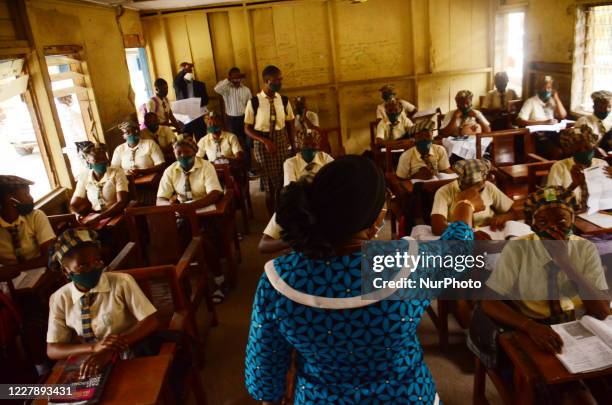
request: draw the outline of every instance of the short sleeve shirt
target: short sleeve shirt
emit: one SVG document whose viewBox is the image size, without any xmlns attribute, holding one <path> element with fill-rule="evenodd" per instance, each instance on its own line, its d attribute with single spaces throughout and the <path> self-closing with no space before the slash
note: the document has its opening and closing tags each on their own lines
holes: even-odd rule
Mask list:
<svg viewBox="0 0 612 405">
<path fill-rule="evenodd" d="M 286 159 L 283 165 L 284 181 L 283 185 L 285 186 L 292 182 L 297 181 L 304 176 L 312 175 L 313 176 L 324 166 L 334 160 L 329 154 L 318 150 L 312 162 L 308 163 L 305 161 L 299 153 L 291 158 Z"/>
<path fill-rule="evenodd" d="M 572 182 L 571 173 L 571 169 L 575 164 L 573 157 L 570 157 L 565 159 L 558 161 L 551 166 L 547 179 L 547 186 L 561 186 L 565 188 L 568 188 Z M 593 158 L 590 167 L 608 166 L 607 162 L 597 158 Z M 573 192 L 579 204 L 582 200 L 582 193 L 580 187 L 576 187 Z"/>
<path fill-rule="evenodd" d="M 159 185 L 157 197 L 169 199 L 176 194 L 181 203 L 188 201 L 185 191 L 185 181 L 187 174 L 189 177 L 190 187 L 194 201 L 202 198 L 207 194 L 215 190 L 222 192 L 222 190 L 214 165 L 211 163 L 196 156 L 194 165 L 189 172 L 185 173 L 178 162 L 173 163 L 165 170 Z"/>
<path fill-rule="evenodd" d="M 111 205 L 117 202 L 118 198 L 117 196 L 119 192 L 129 192 L 129 183 L 122 169 L 111 167 L 107 167 L 106 173 L 99 181 L 95 179 L 92 169 L 82 173 L 77 183 L 74 196 L 88 200 L 91 204 L 93 211 L 102 211 L 102 201 L 107 206 Z"/>
<path fill-rule="evenodd" d="M 585 125 L 589 126 L 592 130 L 594 134 L 598 135 L 598 141 L 607 133 L 612 130 L 612 112 L 603 120 L 601 120 L 594 115 L 584 116 L 579 118 L 576 122 L 574 126 L 575 128 L 579 128 Z"/>
<path fill-rule="evenodd" d="M 157 132 L 155 133 L 152 132 L 147 128 L 142 129 L 140 133 L 142 139 L 149 139 L 154 141 L 163 149 L 170 147 L 174 143 L 175 139 L 175 135 L 171 128 L 167 126 L 160 126 Z"/>
<path fill-rule="evenodd" d="M 423 159 L 416 147 L 412 147 L 401 154 L 397 167 L 396 174 L 399 178 L 407 179 L 418 172 L 422 167 L 427 167 L 427 163 Z M 432 143 L 428 158 L 439 172 L 451 168 L 446 150 L 443 146 Z"/>
<path fill-rule="evenodd" d="M 453 135 L 460 135 L 462 127 L 472 125 L 481 122 L 487 125 L 491 125 L 481 112 L 475 109 L 472 109 L 477 117 L 470 117 L 472 116 L 465 117 L 461 116 L 461 117 L 455 119 L 456 123 L 456 131 Z M 458 109 L 454 109 L 446 113 L 441 124 L 441 128 L 446 128 L 450 123 Z"/>
<path fill-rule="evenodd" d="M 376 137 L 385 141 L 401 139 L 405 134 L 408 129 L 414 125 L 410 119 L 406 115 L 404 111 L 402 111 L 399 116 L 397 121 L 396 121 L 395 125 L 392 125 L 389 119 L 385 118 L 378 122 L 377 127 L 376 133 Z"/>
<path fill-rule="evenodd" d="M 251 100 L 248 101 L 245 111 L 244 123 L 254 125 L 255 130 L 263 132 L 270 132 L 270 100 L 265 93 L 262 91 L 255 96 L 259 98 L 259 104 L 256 117 L 255 115 Z M 295 118 L 290 101 L 287 102 L 286 113 L 283 104 L 281 95 L 279 93 L 275 93 L 273 103 L 276 114 L 275 130 L 281 130 L 286 126 L 286 121 L 290 121 Z"/>
<path fill-rule="evenodd" d="M 243 150 L 236 135 L 229 132 L 222 131 L 218 140 L 215 140 L 212 134 L 208 134 L 198 141 L 198 151 L 196 155 L 201 158 L 206 158 L 212 162 L 223 156 L 227 158 L 234 158 Z"/>
<path fill-rule="evenodd" d="M 165 159 L 160 147 L 156 142 L 150 139 L 140 139 L 140 140 L 136 147 L 132 148 L 128 146 L 127 142 L 117 146 L 113 154 L 111 165 L 115 167 L 119 167 L 126 171 L 133 168 L 142 169 L 150 168 L 164 163 Z"/>
<path fill-rule="evenodd" d="M 376 119 L 379 120 L 384 119 L 388 119 L 385 108 L 385 103 L 382 103 L 377 106 L 376 115 Z M 416 106 L 405 100 L 401 99 L 399 101 L 402 106 L 404 112 L 410 113 L 416 110 Z"/>
<path fill-rule="evenodd" d="M 481 108 L 494 109 L 507 109 L 507 105 L 508 101 L 520 99 L 519 98 L 516 93 L 513 89 L 506 89 L 504 93 L 504 103 L 502 103 L 501 93 L 496 89 L 493 89 L 486 94 L 483 105 L 482 104 Z"/>
<path fill-rule="evenodd" d="M 170 104 L 167 97 L 161 98 L 157 96 L 153 96 L 146 104 L 147 112 L 153 112 L 157 114 L 160 123 L 164 123 L 168 122 L 170 118 L 171 110 Z"/>
<path fill-rule="evenodd" d="M 55 238 L 55 234 L 51 225 L 46 215 L 41 210 L 33 210 L 30 214 L 23 216 L 20 215 L 14 223 L 8 223 L 0 217 L 0 264 L 5 265 L 13 265 L 18 263 L 17 256 L 12 241 L 11 235 L 8 229 L 14 227 L 18 227 L 18 233 L 20 242 L 19 253 L 24 259 L 29 260 L 36 258 L 40 256 L 40 246 L 46 242 Z"/>
<path fill-rule="evenodd" d="M 519 113 L 518 118 L 527 121 L 546 121 L 554 118 L 554 113 L 556 106 L 555 100 L 551 97 L 546 103 L 541 100 L 539 96 L 536 95 L 526 100 L 523 105 Z"/>
</svg>

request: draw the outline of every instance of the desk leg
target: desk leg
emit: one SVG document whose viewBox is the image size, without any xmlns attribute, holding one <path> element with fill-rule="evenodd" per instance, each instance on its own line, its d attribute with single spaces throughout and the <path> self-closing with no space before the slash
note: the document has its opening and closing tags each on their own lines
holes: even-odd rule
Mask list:
<svg viewBox="0 0 612 405">
<path fill-rule="evenodd" d="M 518 405 L 534 405 L 534 397 L 535 387 L 526 380 L 520 371 L 516 366 L 514 372 L 514 379 L 513 377 L 514 384 L 515 394 L 514 396 Z"/>
<path fill-rule="evenodd" d="M 224 255 L 226 258 L 228 266 L 228 271 L 229 281 L 231 286 L 235 286 L 237 282 L 237 264 L 234 255 L 233 243 L 234 241 L 235 224 L 233 218 L 226 216 L 222 219 L 221 224 L 222 240 Z"/>
</svg>

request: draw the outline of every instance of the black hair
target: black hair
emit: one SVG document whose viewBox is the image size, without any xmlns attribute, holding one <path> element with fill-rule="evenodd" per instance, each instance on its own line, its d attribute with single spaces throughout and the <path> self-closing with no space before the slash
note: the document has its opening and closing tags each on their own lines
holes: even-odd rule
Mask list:
<svg viewBox="0 0 612 405">
<path fill-rule="evenodd" d="M 262 74 L 262 78 L 265 80 L 263 81 L 267 80 L 273 76 L 277 75 L 281 73 L 281 70 L 277 67 L 273 65 L 268 65 L 263 69 Z"/>
<path fill-rule="evenodd" d="M 150 111 L 145 113 L 143 118 L 145 119 L 149 116 L 156 116 L 157 118 L 157 114 L 154 112 Z"/>
<path fill-rule="evenodd" d="M 1 205 L 1 200 L 5 200 L 3 199 L 8 195 L 14 193 L 19 189 L 29 187 L 25 185 L 3 185 L 5 186 L 0 186 L 0 203 Z"/>
<path fill-rule="evenodd" d="M 157 89 L 158 88 L 163 85 L 167 85 L 167 83 L 165 79 L 161 78 L 157 78 L 154 83 L 154 85 Z"/>
<path fill-rule="evenodd" d="M 233 68 L 229 69 L 228 75 L 231 75 L 233 73 L 240 73 L 240 69 L 237 67 L 231 67 Z"/>
</svg>

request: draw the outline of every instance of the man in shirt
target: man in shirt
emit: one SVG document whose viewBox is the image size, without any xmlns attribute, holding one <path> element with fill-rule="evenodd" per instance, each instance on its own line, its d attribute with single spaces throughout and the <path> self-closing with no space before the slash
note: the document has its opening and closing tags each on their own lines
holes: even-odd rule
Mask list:
<svg viewBox="0 0 612 405">
<path fill-rule="evenodd" d="M 598 136 L 598 142 L 600 142 L 604 136 L 612 131 L 612 114 L 609 113 L 612 109 L 612 92 L 604 90 L 600 90 L 590 94 L 593 101 L 593 114 L 581 117 L 575 122 L 575 127 L 581 127 L 585 125 L 589 126 L 594 134 Z"/>
<path fill-rule="evenodd" d="M 243 84 L 244 74 L 236 67 L 232 67 L 228 73 L 228 78 L 221 81 L 215 86 L 214 91 L 223 97 L 228 132 L 232 133 L 237 136 L 245 152 L 246 164 L 247 169 L 251 169 L 251 154 L 252 140 L 246 134 L 244 130 L 244 123 L 245 109 L 248 102 L 252 96 L 251 90 Z"/>
<path fill-rule="evenodd" d="M 165 126 L 172 126 L 177 129 L 182 129 L 182 124 L 177 121 L 172 112 L 169 101 L 167 97 L 168 93 L 168 84 L 163 78 L 159 78 L 154 81 L 155 92 L 156 94 L 146 103 L 146 111 L 155 113 L 158 117 L 160 125 Z"/>
<path fill-rule="evenodd" d="M 401 139 L 405 137 L 408 129 L 414 125 L 402 109 L 400 102 L 396 99 L 391 99 L 385 103 L 385 116 L 378 122 L 376 132 L 376 143 L 381 144 L 387 141 L 392 141 Z"/>
<path fill-rule="evenodd" d="M 208 98 L 205 83 L 200 81 L 195 80 L 193 69 L 194 65 L 192 63 L 184 62 L 180 66 L 181 68 L 174 80 L 173 85 L 177 100 L 180 100 L 190 98 L 201 98 L 201 107 L 208 105 Z"/>
<path fill-rule="evenodd" d="M 147 112 L 144 117 L 145 128 L 140 131 L 141 139 L 150 139 L 155 141 L 160 147 L 165 156 L 172 152 L 172 145 L 175 139 L 175 135 L 171 128 L 167 126 L 160 126 L 158 116 L 152 112 Z"/>
<path fill-rule="evenodd" d="M 116 147 L 114 151 L 111 164 L 113 167 L 122 168 L 127 175 L 140 176 L 158 172 L 163 170 L 165 161 L 164 156 L 158 144 L 154 141 L 150 139 L 141 139 L 139 126 L 131 118 L 127 118 L 119 127 L 126 142 Z"/>
<path fill-rule="evenodd" d="M 236 135 L 230 132 L 222 131 L 221 126 L 221 118 L 219 114 L 213 111 L 209 111 L 205 116 L 205 122 L 207 126 L 207 130 L 208 134 L 198 141 L 198 151 L 196 156 L 200 158 L 204 158 L 213 163 L 219 160 L 225 159 L 232 161 L 241 162 L 243 158 L 243 151 Z"/>
<path fill-rule="evenodd" d="M 513 89 L 508 89 L 507 86 L 510 81 L 506 72 L 497 72 L 494 79 L 495 89 L 488 92 L 481 107 L 482 109 L 499 110 L 508 111 L 508 101 L 520 99 Z"/>
<path fill-rule="evenodd" d="M 400 104 L 401 108 L 405 113 L 407 118 L 411 118 L 417 111 L 417 107 L 405 100 L 400 98 L 398 98 L 393 85 L 385 85 L 379 89 L 383 102 L 377 106 L 376 115 L 376 120 L 379 121 L 388 118 L 386 112 L 385 108 L 385 104 L 392 99 L 397 99 Z"/>
<path fill-rule="evenodd" d="M 439 133 L 443 137 L 451 136 L 474 135 L 480 132 L 491 132 L 490 125 L 488 121 L 481 112 L 472 107 L 473 92 L 466 90 L 462 90 L 457 93 L 455 98 L 457 109 L 451 110 L 444 116 Z"/>
</svg>

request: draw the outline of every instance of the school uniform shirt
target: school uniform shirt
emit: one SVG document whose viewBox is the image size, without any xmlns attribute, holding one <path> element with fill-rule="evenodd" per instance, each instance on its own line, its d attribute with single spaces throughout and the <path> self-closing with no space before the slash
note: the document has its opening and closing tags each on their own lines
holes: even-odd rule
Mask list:
<svg viewBox="0 0 612 405">
<path fill-rule="evenodd" d="M 174 143 L 175 139 L 175 135 L 171 128 L 167 126 L 160 125 L 158 131 L 154 133 L 146 127 L 140 131 L 140 135 L 141 139 L 147 139 L 155 141 L 160 147 L 160 148 L 165 149 L 169 147 Z"/>
<path fill-rule="evenodd" d="M 192 195 L 194 201 L 202 198 L 207 194 L 215 190 L 223 192 L 213 164 L 199 157 L 195 157 L 195 161 L 193 167 L 188 171 Z M 181 203 L 188 201 L 185 192 L 185 173 L 178 162 L 175 162 L 165 170 L 159 185 L 157 197 L 170 199 L 175 193 Z"/>
<path fill-rule="evenodd" d="M 476 117 L 469 116 L 464 118 L 462 114 L 459 118 L 456 118 L 456 129 L 454 135 L 460 135 L 462 127 L 475 124 L 483 123 L 487 125 L 490 125 L 489 121 L 487 120 L 481 112 L 475 109 L 472 109 L 476 116 Z M 441 128 L 446 128 L 449 124 L 453 118 L 457 110 L 457 108 L 446 113 L 441 124 Z"/>
<path fill-rule="evenodd" d="M 306 111 L 306 116 L 313 126 L 318 127 L 319 125 L 319 119 L 318 114 L 312 111 Z M 301 132 L 305 129 L 301 121 L 301 116 L 297 115 L 295 121 L 295 127 L 297 132 Z M 308 126 L 308 123 L 306 123 L 304 118 L 304 124 Z M 307 129 L 311 130 L 314 128 L 309 128 Z"/>
<path fill-rule="evenodd" d="M 140 169 L 146 169 L 156 166 L 165 162 L 165 159 L 160 147 L 156 142 L 150 139 L 140 139 L 139 142 L 135 148 L 130 148 L 126 142 L 116 147 L 112 157 L 111 166 L 119 167 L 126 171 L 131 169 L 134 167 Z"/>
<path fill-rule="evenodd" d="M 418 172 L 422 168 L 428 166 L 426 162 L 422 159 L 421 154 L 416 147 L 412 147 L 401 154 L 396 171 L 396 175 L 401 178 L 407 179 Z M 446 150 L 442 145 L 432 144 L 430 149 L 428 158 L 439 171 L 443 171 L 451 168 Z"/>
<path fill-rule="evenodd" d="M 235 87 L 227 78 L 218 83 L 214 88 L 214 91 L 223 97 L 226 112 L 227 116 L 238 117 L 245 115 L 245 108 L 248 101 L 253 97 L 250 89 L 242 84 L 238 87 Z"/>
<path fill-rule="evenodd" d="M 90 306 L 91 324 L 93 332 L 98 341 L 112 334 L 119 334 L 128 330 L 140 321 L 156 312 L 155 308 L 141 290 L 131 275 L 112 272 L 103 272 L 97 285 L 88 292 L 95 294 Z M 84 294 L 75 287 L 74 283 L 70 282 L 59 289 L 50 297 L 49 318 L 47 336 L 47 343 L 69 343 L 74 341 L 76 336 L 83 336 L 81 309 L 81 298 Z"/>
<path fill-rule="evenodd" d="M 107 167 L 105 174 L 99 181 L 94 178 L 93 169 L 82 173 L 78 181 L 75 189 L 74 196 L 88 200 L 91 204 L 93 210 L 98 212 L 102 210 L 101 203 L 101 198 L 107 207 L 117 202 L 118 198 L 117 196 L 119 192 L 129 192 L 129 183 L 125 174 L 122 169 L 113 167 Z"/>
<path fill-rule="evenodd" d="M 504 101 L 502 104 L 502 94 L 497 89 L 493 89 L 486 94 L 483 104 L 482 108 L 493 109 L 502 109 L 507 110 L 508 100 L 515 100 L 520 99 L 516 93 L 513 89 L 506 89 L 503 94 L 504 96 Z"/>
<path fill-rule="evenodd" d="M 474 227 L 481 226 L 488 220 L 492 218 L 497 214 L 507 213 L 513 205 L 513 200 L 508 197 L 491 182 L 486 181 L 483 189 L 480 193 L 482 199 L 485 207 L 484 211 L 475 212 L 473 216 Z M 441 187 L 435 194 L 432 208 L 431 215 L 438 214 L 443 216 L 448 219 L 449 212 L 452 206 L 456 201 L 456 195 L 461 192 L 458 181 L 454 181 Z"/>
<path fill-rule="evenodd" d="M 579 118 L 576 122 L 574 126 L 575 128 L 579 128 L 585 125 L 589 126 L 592 130 L 594 134 L 598 135 L 598 141 L 607 133 L 612 130 L 612 112 L 603 120 L 601 120 L 594 115 L 584 116 Z"/>
<path fill-rule="evenodd" d="M 212 134 L 208 134 L 199 140 L 198 145 L 198 151 L 196 156 L 202 158 L 207 158 L 211 163 L 221 156 L 228 158 L 235 158 L 238 153 L 242 152 L 242 148 L 236 135 L 230 132 L 222 131 L 217 142 Z"/>
<path fill-rule="evenodd" d="M 17 264 L 18 260 L 15 253 L 15 249 L 9 229 L 17 226 L 20 244 L 18 248 L 21 256 L 26 260 L 30 260 L 40 256 L 40 246 L 56 236 L 46 215 L 41 210 L 34 210 L 29 214 L 24 216 L 20 215 L 13 223 L 8 223 L 0 216 L 0 264 L 5 265 L 10 265 Z"/>
<path fill-rule="evenodd" d="M 250 99 L 246 106 L 244 123 L 254 125 L 255 131 L 270 132 L 270 102 L 266 94 L 262 91 L 256 95 L 259 100 L 259 104 L 256 117 Z M 276 113 L 276 120 L 275 129 L 280 130 L 284 129 L 287 121 L 294 120 L 295 118 L 290 102 L 287 102 L 286 115 L 281 96 L 279 93 L 275 93 L 273 102 Z"/>
<path fill-rule="evenodd" d="M 376 118 L 377 120 L 384 119 L 388 119 L 385 108 L 385 103 L 382 103 L 377 106 L 376 114 Z M 416 107 L 412 104 L 405 100 L 401 99 L 399 99 L 399 103 L 400 103 L 405 113 L 410 113 L 416 110 Z"/>
<path fill-rule="evenodd" d="M 396 124 L 392 127 L 390 120 L 386 117 L 377 123 L 376 137 L 386 141 L 399 139 L 403 137 L 408 129 L 414 125 L 410 119 L 406 115 L 404 111 L 402 111 L 399 116 Z"/>
<path fill-rule="evenodd" d="M 544 121 L 549 120 L 554 118 L 554 112 L 557 104 L 552 96 L 546 103 L 541 100 L 539 96 L 535 95 L 525 101 L 519 113 L 518 118 L 523 119 L 521 120 Z"/>
<path fill-rule="evenodd" d="M 165 123 L 170 120 L 170 116 L 171 110 L 170 103 L 167 97 L 161 98 L 156 95 L 151 98 L 146 104 L 146 108 L 147 112 L 152 112 L 157 114 L 160 123 Z"/>
<path fill-rule="evenodd" d="M 548 298 L 548 271 L 546 265 L 552 260 L 550 255 L 536 234 L 531 234 L 512 241 L 505 246 L 486 285 L 498 294 L 510 297 L 516 297 L 514 303 L 525 316 L 537 319 L 543 319 L 551 316 L 549 301 L 537 298 Z M 574 267 L 594 288 L 603 291 L 608 289 L 600 257 L 596 246 L 589 241 L 571 234 L 568 253 L 570 260 Z M 557 283 L 561 297 L 560 302 L 561 308 L 565 311 L 569 311 L 583 305 L 577 292 L 565 273 L 560 270 L 557 277 Z M 518 297 L 525 297 L 521 301 Z"/>
<path fill-rule="evenodd" d="M 297 181 L 304 176 L 314 176 L 323 166 L 335 160 L 330 155 L 322 151 L 317 151 L 312 162 L 308 163 L 304 160 L 300 153 L 288 159 L 286 159 L 283 165 L 284 180 L 283 185 L 286 186 L 290 183 Z"/>
<path fill-rule="evenodd" d="M 551 166 L 547 180 L 547 186 L 561 186 L 565 188 L 568 188 L 572 182 L 571 173 L 571 168 L 576 164 L 572 156 L 571 157 L 558 161 Z M 608 166 L 607 162 L 597 158 L 593 158 L 590 167 Z M 573 192 L 579 204 L 582 200 L 582 193 L 580 187 L 576 187 Z"/>
</svg>

